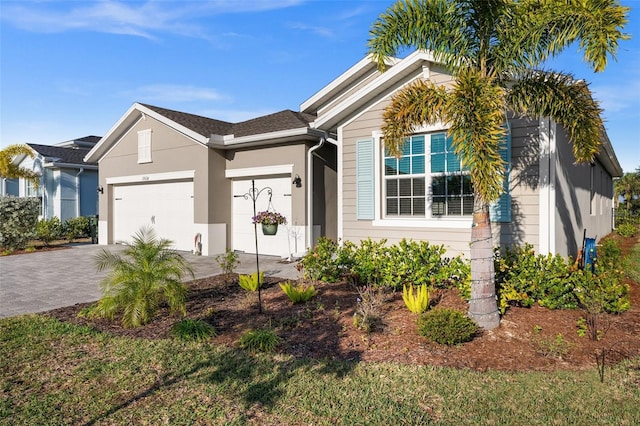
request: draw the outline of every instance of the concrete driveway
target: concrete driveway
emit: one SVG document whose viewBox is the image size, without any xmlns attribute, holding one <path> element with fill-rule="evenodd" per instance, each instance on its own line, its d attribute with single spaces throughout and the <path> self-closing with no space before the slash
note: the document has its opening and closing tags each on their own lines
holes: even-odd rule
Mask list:
<svg viewBox="0 0 640 426">
<path fill-rule="evenodd" d="M 68 249 L 0 257 L 0 318 L 23 314 L 41 312 L 78 303 L 95 301 L 100 298 L 99 282 L 107 274 L 96 272 L 94 257 L 98 252 L 105 248 L 111 251 L 121 251 L 125 246 L 113 245 L 105 246 L 101 245 L 81 244 L 72 246 Z M 268 276 L 275 276 L 287 279 L 296 279 L 300 276 L 293 263 L 282 262 L 281 258 L 270 256 L 259 256 L 260 268 Z M 197 278 L 202 278 L 222 273 L 214 257 L 196 256 L 187 252 L 183 253 L 194 269 Z M 242 273 L 254 273 L 256 269 L 255 254 L 239 254 L 240 264 L 235 272 Z"/>
</svg>

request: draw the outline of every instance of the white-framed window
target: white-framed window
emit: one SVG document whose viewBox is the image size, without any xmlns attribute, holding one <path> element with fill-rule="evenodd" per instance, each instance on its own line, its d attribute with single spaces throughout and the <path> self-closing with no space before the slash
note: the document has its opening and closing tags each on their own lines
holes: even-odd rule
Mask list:
<svg viewBox="0 0 640 426">
<path fill-rule="evenodd" d="M 147 163 L 152 162 L 151 153 L 151 141 L 152 129 L 145 129 L 147 130 L 138 131 L 138 163 Z"/>
<path fill-rule="evenodd" d="M 424 135 L 416 135 L 409 138 L 403 146 L 402 157 L 398 158 L 389 155 L 386 149 L 384 154 L 383 193 L 385 218 L 400 217 L 404 218 L 448 217 L 470 216 L 473 212 L 473 189 L 469 171 L 461 166 L 459 158 L 453 151 L 451 138 L 446 137 L 446 133 L 440 132 Z"/>
<path fill-rule="evenodd" d="M 28 179 L 25 179 L 25 196 L 28 197 L 40 197 L 41 195 L 41 187 L 36 188 L 35 184 L 32 180 Z"/>
</svg>

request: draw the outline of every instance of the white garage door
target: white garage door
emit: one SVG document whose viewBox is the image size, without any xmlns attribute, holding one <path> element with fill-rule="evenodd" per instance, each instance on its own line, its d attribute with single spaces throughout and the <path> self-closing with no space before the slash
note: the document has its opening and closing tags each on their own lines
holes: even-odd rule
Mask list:
<svg viewBox="0 0 640 426">
<path fill-rule="evenodd" d="M 274 210 L 284 215 L 287 219 L 287 225 L 279 225 L 277 234 L 272 236 L 263 235 L 260 224 L 257 228 L 258 242 L 258 252 L 262 254 L 288 257 L 294 249 L 289 247 L 288 227 L 292 225 L 291 220 L 291 177 L 278 178 L 255 179 L 255 187 L 257 191 L 263 190 L 256 200 L 256 211 Z M 233 202 L 232 241 L 233 249 L 249 253 L 255 253 L 254 227 L 252 222 L 253 212 L 253 203 L 251 197 L 243 197 L 243 195 L 249 193 L 252 187 L 252 180 L 235 180 L 233 184 Z M 269 194 L 267 188 L 271 188 L 271 207 L 269 203 Z"/>
<path fill-rule="evenodd" d="M 151 183 L 120 186 L 114 186 L 113 220 L 115 242 L 131 241 L 133 236 L 143 226 L 151 226 L 160 238 L 165 238 L 173 241 L 173 248 L 178 250 L 191 251 L 194 245 L 194 225 L 193 181 L 181 181 L 179 182 Z"/>
</svg>

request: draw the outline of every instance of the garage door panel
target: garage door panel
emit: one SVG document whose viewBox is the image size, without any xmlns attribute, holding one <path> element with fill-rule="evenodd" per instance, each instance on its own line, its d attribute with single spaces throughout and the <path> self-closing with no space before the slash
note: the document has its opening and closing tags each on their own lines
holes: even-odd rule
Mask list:
<svg viewBox="0 0 640 426">
<path fill-rule="evenodd" d="M 256 179 L 255 184 L 257 191 L 262 190 L 256 198 L 256 212 L 267 210 L 277 211 L 286 217 L 288 225 L 280 225 L 277 234 L 272 236 L 266 236 L 262 234 L 261 225 L 257 225 L 258 247 L 259 253 L 287 257 L 291 252 L 287 229 L 291 222 L 292 213 L 291 200 L 291 181 L 289 177 L 282 178 Z M 233 202 L 232 245 L 234 250 L 250 253 L 255 253 L 255 237 L 252 219 L 254 214 L 252 197 L 243 195 L 251 192 L 251 180 L 233 181 Z M 271 198 L 265 188 L 271 188 Z"/>
<path fill-rule="evenodd" d="M 193 181 L 184 182 L 154 183 L 135 185 L 118 186 L 114 187 L 114 241 L 131 241 L 132 237 L 142 226 L 151 226 L 160 238 L 165 238 L 173 241 L 173 248 L 180 250 L 191 250 L 193 246 Z"/>
</svg>

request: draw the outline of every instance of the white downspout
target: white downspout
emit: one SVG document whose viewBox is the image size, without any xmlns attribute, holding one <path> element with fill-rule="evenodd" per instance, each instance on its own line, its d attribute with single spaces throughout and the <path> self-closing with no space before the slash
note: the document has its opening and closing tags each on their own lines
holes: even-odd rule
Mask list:
<svg viewBox="0 0 640 426">
<path fill-rule="evenodd" d="M 306 249 L 311 248 L 313 243 L 313 153 L 324 145 L 327 137 L 325 133 L 320 139 L 319 143 L 308 150 L 307 155 L 307 220 L 306 243 Z"/>
<path fill-rule="evenodd" d="M 84 172 L 84 168 L 80 168 L 79 172 L 77 173 L 75 177 L 76 182 L 76 217 L 80 217 L 80 180 L 79 176 Z"/>
</svg>

